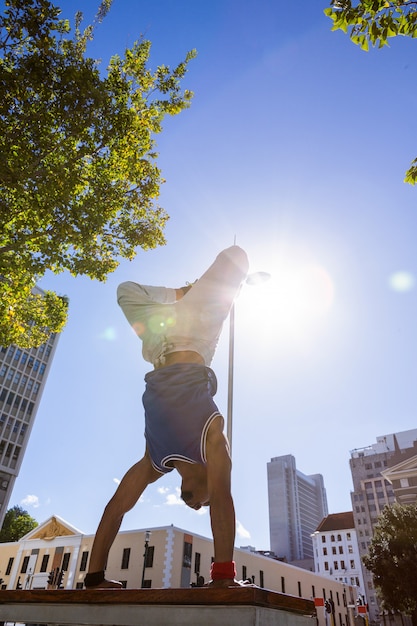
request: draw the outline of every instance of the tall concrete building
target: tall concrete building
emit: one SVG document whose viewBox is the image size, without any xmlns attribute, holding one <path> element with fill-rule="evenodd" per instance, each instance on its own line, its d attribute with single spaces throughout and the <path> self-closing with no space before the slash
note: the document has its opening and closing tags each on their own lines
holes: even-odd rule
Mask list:
<svg viewBox="0 0 417 626">
<path fill-rule="evenodd" d="M 360 557 L 366 554 L 377 522 L 378 516 L 387 504 L 391 504 L 396 501 L 394 489 L 389 479 L 393 473 L 387 470 L 398 466 L 402 460 L 412 458 L 416 453 L 417 429 L 405 431 L 377 437 L 377 442 L 369 446 L 351 451 L 350 465 L 353 483 L 352 503 Z M 363 576 L 369 609 L 369 616 L 371 624 L 380 622 L 380 613 L 371 573 L 363 566 Z M 409 480 L 406 475 L 407 481 L 403 478 L 402 486 L 407 485 L 408 499 L 412 496 L 412 492 L 417 493 L 417 484 Z M 387 471 L 390 476 L 385 478 Z"/>
<path fill-rule="evenodd" d="M 0 528 L 3 522 L 15 481 L 18 475 L 39 405 L 58 340 L 58 335 L 52 335 L 47 342 L 37 348 L 27 349 L 21 349 L 16 346 L 0 347 Z"/>
<path fill-rule="evenodd" d="M 280 558 L 284 558 L 289 562 L 310 569 L 314 569 L 314 556 L 311 536 L 322 520 L 328 514 L 327 499 L 323 478 L 321 474 L 307 475 L 297 470 L 295 458 L 290 454 L 278 457 L 274 457 L 267 465 L 269 512 L 270 542 L 270 549 Z"/>
</svg>

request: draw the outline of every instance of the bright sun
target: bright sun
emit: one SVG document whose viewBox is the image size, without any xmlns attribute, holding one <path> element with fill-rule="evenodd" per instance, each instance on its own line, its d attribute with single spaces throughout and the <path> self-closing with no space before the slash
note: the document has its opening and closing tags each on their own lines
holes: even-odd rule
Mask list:
<svg viewBox="0 0 417 626">
<path fill-rule="evenodd" d="M 278 267 L 271 271 L 271 278 L 264 283 L 252 286 L 245 285 L 238 299 L 238 316 L 242 319 L 242 323 L 256 324 L 257 328 L 261 330 L 265 327 L 274 333 L 288 335 L 304 333 L 330 310 L 334 297 L 334 284 L 329 274 L 321 265 L 309 263 L 305 264 Z"/>
</svg>

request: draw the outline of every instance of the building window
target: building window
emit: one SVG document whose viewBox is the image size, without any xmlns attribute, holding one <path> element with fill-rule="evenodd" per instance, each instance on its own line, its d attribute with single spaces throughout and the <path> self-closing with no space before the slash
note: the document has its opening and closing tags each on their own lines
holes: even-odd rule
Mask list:
<svg viewBox="0 0 417 626">
<path fill-rule="evenodd" d="M 321 536 L 322 542 L 322 543 L 326 543 L 326 536 L 324 535 Z"/>
<path fill-rule="evenodd" d="M 339 569 L 338 564 L 338 562 L 336 561 L 334 561 L 334 570 L 338 570 Z"/>
<path fill-rule="evenodd" d="M 40 568 L 40 572 L 46 572 L 47 570 L 49 558 L 49 556 L 50 555 L 47 554 L 43 555 L 41 566 Z"/>
<path fill-rule="evenodd" d="M 323 555 L 327 555 L 327 547 L 324 547 L 323 550 Z"/>
<path fill-rule="evenodd" d="M 315 592 L 315 587 L 316 586 L 312 585 L 312 596 L 314 599 L 316 595 Z"/>
<path fill-rule="evenodd" d="M 341 536 L 339 533 L 337 536 L 337 541 L 341 541 L 342 539 L 341 540 Z"/>
<path fill-rule="evenodd" d="M 25 556 L 23 560 L 22 565 L 20 572 L 21 573 L 26 573 L 27 571 L 28 566 L 29 562 L 29 556 Z"/>
<path fill-rule="evenodd" d="M 285 593 L 285 577 L 281 576 L 281 592 L 284 593 Z"/>
<path fill-rule="evenodd" d="M 340 566 L 341 564 L 341 569 L 344 569 L 342 570 L 346 569 L 345 565 L 345 561 L 343 560 L 341 560 Z"/>
<path fill-rule="evenodd" d="M 85 551 L 82 553 L 80 566 L 80 571 L 86 571 L 89 552 L 87 551 Z"/>
<path fill-rule="evenodd" d="M 10 575 L 11 570 L 13 565 L 14 559 L 14 557 L 10 557 L 8 563 L 6 570 L 5 575 Z"/>
<path fill-rule="evenodd" d="M 145 567 L 148 568 L 153 567 L 154 553 L 154 546 L 148 546 L 146 552 Z"/>
<path fill-rule="evenodd" d="M 325 571 L 328 571 L 329 569 L 329 565 L 327 561 L 324 562 L 324 567 Z"/>
<path fill-rule="evenodd" d="M 346 534 L 346 538 L 349 542 L 351 539 L 351 534 L 352 533 L 348 532 Z"/>
<path fill-rule="evenodd" d="M 152 580 L 149 579 L 145 579 L 143 582 L 142 588 L 151 588 L 152 584 Z"/>
<path fill-rule="evenodd" d="M 334 542 L 335 540 L 335 536 L 333 535 L 331 535 L 331 542 Z"/>
<path fill-rule="evenodd" d="M 355 569 L 355 562 L 354 560 L 350 560 L 350 567 L 351 569 Z"/>
<path fill-rule="evenodd" d="M 339 554 L 343 554 L 343 546 L 339 546 Z"/>
<path fill-rule="evenodd" d="M 130 555 L 131 550 L 130 548 L 127 548 L 123 549 L 122 561 L 121 565 L 121 569 L 128 569 L 129 565 Z"/>
<path fill-rule="evenodd" d="M 192 556 L 192 543 L 184 541 L 183 560 L 183 564 L 182 564 L 184 568 L 191 568 Z"/>
<path fill-rule="evenodd" d="M 68 553 L 64 553 L 61 569 L 64 571 L 67 571 L 68 569 L 71 553 L 67 552 Z"/>
<path fill-rule="evenodd" d="M 264 573 L 261 569 L 259 573 L 260 583 L 260 587 L 263 588 L 264 588 Z"/>
<path fill-rule="evenodd" d="M 201 554 L 197 552 L 195 554 L 195 562 L 194 571 L 197 575 L 198 574 L 200 573 L 201 561 Z"/>
<path fill-rule="evenodd" d="M 348 545 L 348 553 L 353 553 L 353 547 L 352 545 Z"/>
<path fill-rule="evenodd" d="M 299 582 L 298 580 L 298 593 L 299 597 L 302 597 L 301 584 L 300 580 Z"/>
<path fill-rule="evenodd" d="M 337 551 L 336 552 L 336 548 L 334 545 L 332 548 L 332 554 L 335 555 L 336 555 Z"/>
</svg>

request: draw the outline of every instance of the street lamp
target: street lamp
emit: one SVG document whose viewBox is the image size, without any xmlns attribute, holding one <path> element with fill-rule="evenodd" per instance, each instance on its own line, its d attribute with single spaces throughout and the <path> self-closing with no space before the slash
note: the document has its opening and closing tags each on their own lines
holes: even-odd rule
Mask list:
<svg viewBox="0 0 417 626">
<path fill-rule="evenodd" d="M 229 346 L 228 369 L 228 382 L 227 405 L 227 437 L 229 444 L 230 456 L 232 452 L 232 435 L 233 413 L 233 394 L 234 372 L 234 352 L 235 330 L 235 303 L 232 304 L 229 316 Z M 271 275 L 269 273 L 261 271 L 248 275 L 245 282 L 249 285 L 254 286 L 258 285 L 270 279 Z"/>
<path fill-rule="evenodd" d="M 150 531 L 146 531 L 145 534 L 144 555 L 142 574 L 141 588 L 144 588 L 145 578 L 145 571 L 147 559 L 149 541 L 151 533 Z"/>
</svg>

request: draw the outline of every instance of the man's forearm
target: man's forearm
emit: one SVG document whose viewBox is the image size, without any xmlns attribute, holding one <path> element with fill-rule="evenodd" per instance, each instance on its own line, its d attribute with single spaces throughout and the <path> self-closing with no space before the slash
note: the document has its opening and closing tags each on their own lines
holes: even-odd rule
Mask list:
<svg viewBox="0 0 417 626">
<path fill-rule="evenodd" d="M 218 496 L 211 499 L 210 508 L 211 523 L 214 545 L 214 561 L 223 563 L 233 560 L 234 545 L 235 539 L 235 511 L 232 497 L 229 493 L 228 495 Z"/>
</svg>

